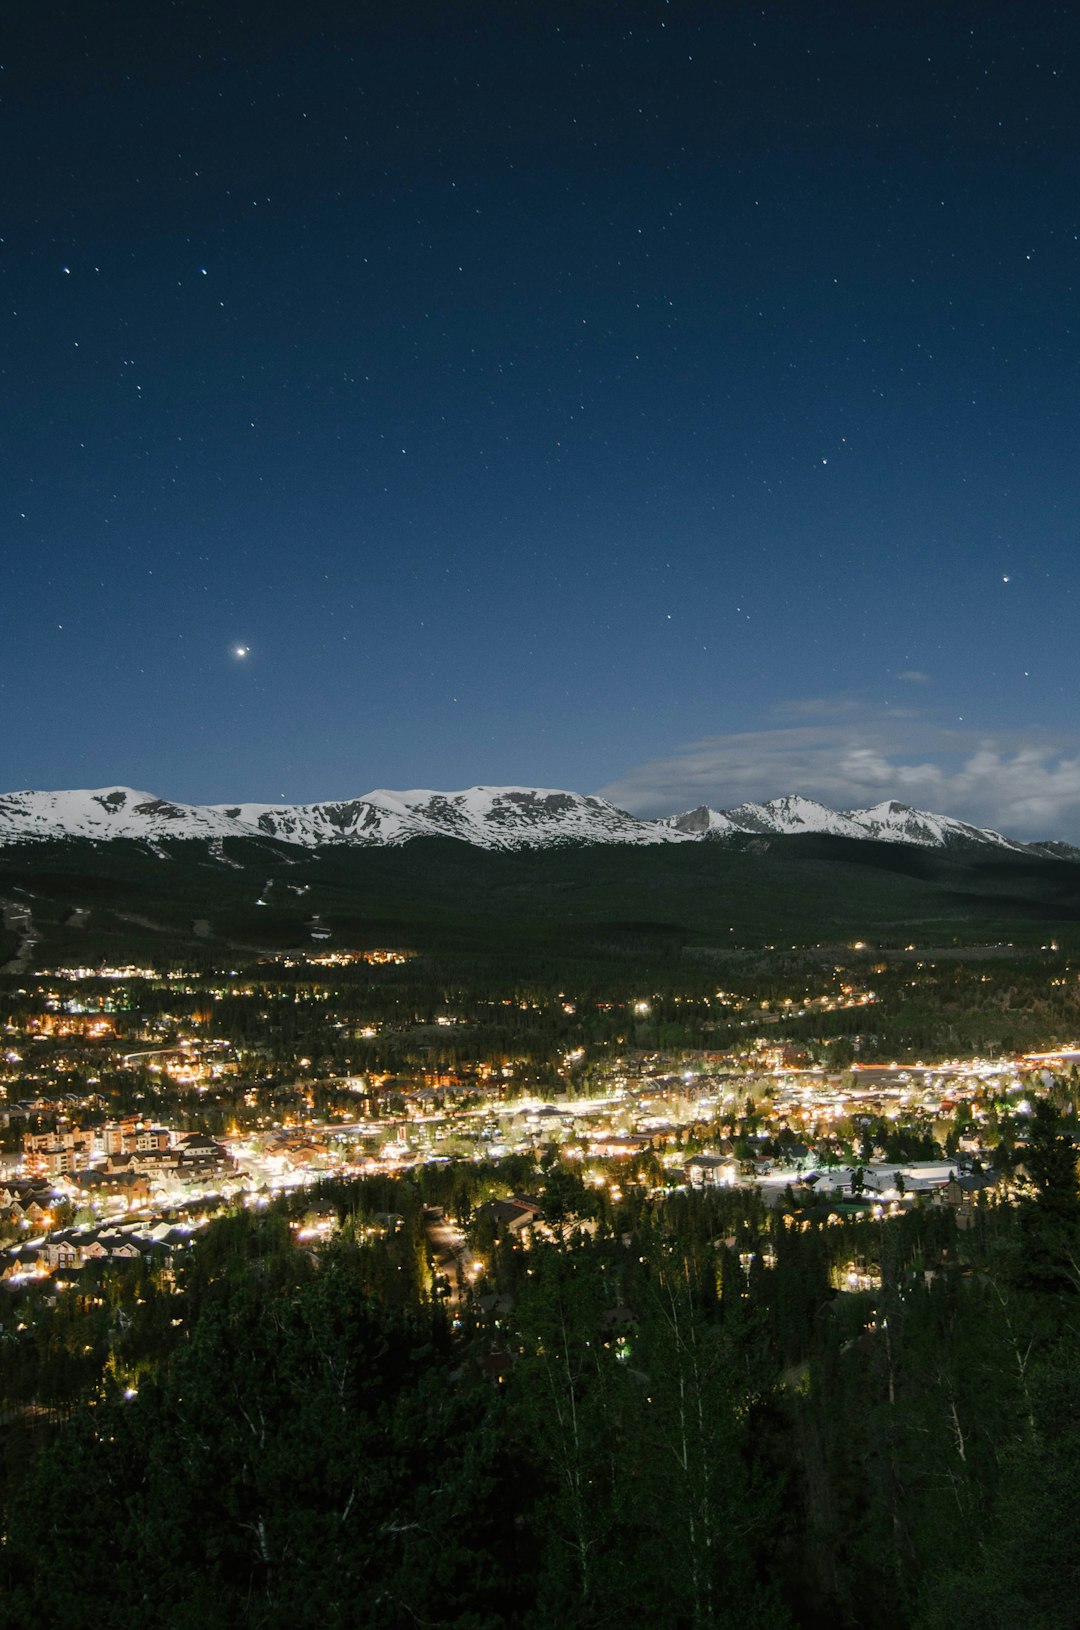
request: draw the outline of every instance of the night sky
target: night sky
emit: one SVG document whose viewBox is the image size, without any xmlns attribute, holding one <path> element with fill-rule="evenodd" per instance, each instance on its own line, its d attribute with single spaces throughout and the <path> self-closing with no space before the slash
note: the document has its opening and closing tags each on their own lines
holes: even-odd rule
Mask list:
<svg viewBox="0 0 1080 1630">
<path fill-rule="evenodd" d="M 307 801 L 398 788 L 514 783 L 601 791 L 641 814 L 799 791 L 847 807 L 894 797 L 1032 837 L 1080 837 L 1080 744 L 1076 686 L 1080 573 L 1080 11 L 1074 5 L 622 3 L 264 4 L 39 3 L 4 16 L 2 91 L 0 788 L 131 785 L 185 801 Z"/>
</svg>

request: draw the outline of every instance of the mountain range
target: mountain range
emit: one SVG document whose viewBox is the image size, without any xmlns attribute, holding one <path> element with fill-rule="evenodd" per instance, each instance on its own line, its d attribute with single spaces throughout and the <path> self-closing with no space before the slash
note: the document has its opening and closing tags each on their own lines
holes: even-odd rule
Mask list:
<svg viewBox="0 0 1080 1630">
<path fill-rule="evenodd" d="M 33 960 L 43 965 L 220 958 L 235 961 L 307 947 L 403 946 L 442 955 L 553 958 L 661 957 L 689 948 L 869 940 L 891 944 L 952 944 L 960 935 L 997 945 L 1019 934 L 1040 943 L 1063 932 L 1080 934 L 1080 850 L 1065 844 L 1024 844 L 1002 834 L 893 802 L 842 812 L 796 796 L 722 810 L 704 807 L 656 820 L 639 819 L 597 796 L 525 787 L 373 793 L 354 800 L 294 806 L 255 804 L 191 806 L 121 787 L 82 791 L 14 793 L 0 798 L 0 970 L 16 974 Z"/>
<path fill-rule="evenodd" d="M 224 838 L 269 838 L 312 850 L 328 845 L 398 846 L 418 837 L 454 838 L 485 849 L 514 850 L 590 844 L 671 844 L 813 833 L 938 849 L 983 848 L 1077 860 L 1080 850 L 1059 842 L 1025 844 L 994 831 L 888 800 L 869 808 L 839 811 L 797 794 L 720 811 L 704 805 L 680 814 L 653 820 L 635 817 L 600 797 L 559 790 L 520 787 L 474 787 L 457 792 L 376 790 L 357 799 L 289 806 L 261 804 L 187 805 L 123 787 L 90 790 L 17 792 L 0 796 L 0 847 L 40 840 L 137 840 L 153 845 L 165 838 L 209 840 L 216 848 Z"/>
</svg>

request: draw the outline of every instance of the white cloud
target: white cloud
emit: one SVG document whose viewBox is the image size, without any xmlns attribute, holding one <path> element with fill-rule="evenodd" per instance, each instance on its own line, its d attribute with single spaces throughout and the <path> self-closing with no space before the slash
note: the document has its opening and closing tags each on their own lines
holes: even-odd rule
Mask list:
<svg viewBox="0 0 1080 1630">
<path fill-rule="evenodd" d="M 892 798 L 1030 840 L 1051 837 L 1080 841 L 1080 742 L 944 727 L 910 712 L 818 699 L 787 708 L 789 714 L 816 721 L 710 737 L 678 747 L 670 756 L 640 765 L 599 792 L 614 803 L 644 816 L 671 813 L 705 803 L 721 808 L 795 792 L 839 808 L 861 807 Z"/>
</svg>

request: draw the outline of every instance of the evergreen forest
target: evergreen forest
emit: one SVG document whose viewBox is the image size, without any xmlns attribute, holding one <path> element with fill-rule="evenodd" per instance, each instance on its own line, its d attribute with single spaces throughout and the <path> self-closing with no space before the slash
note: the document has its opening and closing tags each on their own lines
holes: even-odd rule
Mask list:
<svg viewBox="0 0 1080 1630">
<path fill-rule="evenodd" d="M 0 1342 L 3 1523 L 1 1622 L 128 1627 L 442 1627 L 594 1630 L 628 1623 L 749 1630 L 846 1630 L 873 1624 L 925 1630 L 1065 1630 L 1076 1623 L 1080 1554 L 1074 1490 L 1080 1469 L 1080 1207 L 1073 1136 L 1048 1099 L 1033 1113 L 1021 1200 L 977 1206 L 969 1228 L 933 1205 L 887 1218 L 811 1202 L 765 1211 L 754 1192 L 648 1194 L 640 1187 L 598 1206 L 555 1159 L 507 1174 L 539 1193 L 544 1227 L 514 1236 L 481 1201 L 492 1174 L 449 1166 L 418 1169 L 412 1178 L 329 1181 L 318 1192 L 219 1217 L 175 1265 L 86 1266 L 68 1286 L 8 1293 Z M 452 1207 L 468 1226 L 481 1272 L 454 1300 L 433 1275 L 427 1226 Z M 326 1243 L 305 1241 L 302 1214 L 316 1205 L 336 1223 Z"/>
</svg>

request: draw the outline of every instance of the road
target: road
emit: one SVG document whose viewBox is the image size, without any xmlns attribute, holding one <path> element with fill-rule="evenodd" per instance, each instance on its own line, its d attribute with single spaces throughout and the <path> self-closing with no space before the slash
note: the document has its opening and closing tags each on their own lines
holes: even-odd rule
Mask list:
<svg viewBox="0 0 1080 1630">
<path fill-rule="evenodd" d="M 435 1262 L 435 1272 L 446 1274 L 450 1285 L 450 1294 L 447 1300 L 449 1306 L 455 1310 L 462 1304 L 470 1282 L 470 1268 L 472 1264 L 472 1254 L 464 1234 L 456 1225 L 442 1221 L 430 1221 L 425 1224 L 425 1230 Z"/>
</svg>

